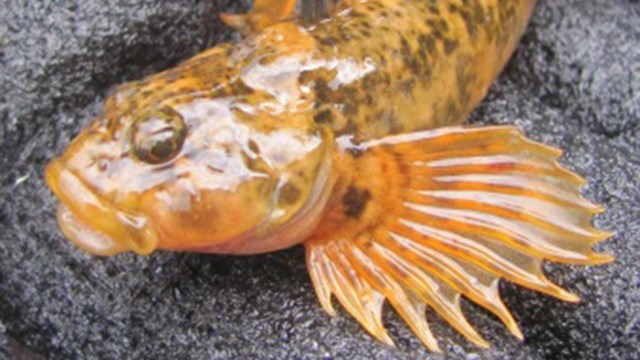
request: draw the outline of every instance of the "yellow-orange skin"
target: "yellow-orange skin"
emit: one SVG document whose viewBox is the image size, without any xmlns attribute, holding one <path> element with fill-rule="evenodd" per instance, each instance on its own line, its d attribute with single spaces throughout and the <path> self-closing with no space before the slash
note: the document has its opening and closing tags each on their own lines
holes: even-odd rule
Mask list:
<svg viewBox="0 0 640 360">
<path fill-rule="evenodd" d="M 48 171 L 48 184 L 82 222 L 115 239 L 109 250 L 92 252 L 108 254 L 131 250 L 146 254 L 155 249 L 191 250 L 224 243 L 225 252 L 252 253 L 276 250 L 304 240 L 303 236 L 283 237 L 268 244 L 239 245 L 236 252 L 231 241 L 256 230 L 258 238 L 292 218 L 302 208 L 317 185 L 315 179 L 321 163 L 340 163 L 341 154 L 331 143 L 334 139 L 349 133 L 358 141 L 460 123 L 483 95 L 512 52 L 532 10 L 535 1 L 472 1 L 472 7 L 455 0 L 425 1 L 373 0 L 345 2 L 333 17 L 308 29 L 293 20 L 279 21 L 233 45 L 223 44 L 204 52 L 170 70 L 122 86 L 110 96 L 95 123 L 83 132 Z M 129 133 L 133 122 L 149 113 L 168 107 L 186 118 L 188 133 L 183 151 L 168 164 L 150 165 L 132 157 Z M 264 147 L 288 140 L 301 146 L 287 149 L 289 158 L 276 166 L 269 155 L 256 158 L 264 163 L 248 162 L 254 154 L 230 135 L 236 131 L 244 142 L 261 137 Z M 78 198 L 65 201 L 68 185 L 59 180 L 59 168 L 71 171 L 101 205 L 84 204 Z M 149 233 L 144 238 L 108 219 L 102 206 L 143 218 Z M 296 194 L 296 201 L 278 206 L 274 193 L 278 183 Z M 330 181 L 353 176 L 348 168 L 332 167 Z M 220 173 L 207 171 L 210 162 L 233 163 Z M 281 210 L 276 220 L 271 218 L 275 209 Z M 221 156 L 226 146 L 234 149 Z M 105 223 L 95 226 L 97 217 Z M 321 140 L 322 146 L 308 145 Z"/>
<path fill-rule="evenodd" d="M 591 215 L 602 210 L 579 197 L 580 178 L 557 166 L 558 151 L 527 141 L 513 128 L 447 130 L 441 133 L 423 131 L 461 124 L 483 96 L 512 53 L 534 8 L 536 0 L 343 0 L 330 18 L 306 27 L 290 16 L 292 1 L 272 3 L 282 7 L 270 12 L 258 11 L 273 2 L 261 0 L 249 17 L 225 16 L 225 20 L 249 35 L 237 44 L 223 44 L 202 53 L 172 69 L 119 87 L 108 99 L 101 114 L 47 169 L 46 182 L 62 202 L 58 219 L 65 234 L 79 247 L 100 256 L 129 251 L 147 255 L 157 249 L 238 254 L 270 252 L 305 242 L 309 271 L 323 307 L 333 313 L 332 294 L 378 339 L 391 344 L 379 318 L 383 300 L 387 298 L 425 344 L 435 352 L 439 349 L 423 319 L 424 303 L 428 304 L 473 342 L 484 347 L 487 343 L 469 326 L 459 310 L 460 294 L 495 313 L 518 338 L 523 336 L 497 294 L 497 280 L 504 278 L 568 301 L 579 299 L 547 281 L 540 268 L 543 259 L 583 264 L 605 263 L 612 258 L 591 252 L 591 245 L 609 236 L 590 226 Z M 137 144 L 132 141 L 132 128 L 153 118 L 163 114 L 186 129 L 184 141 L 169 160 L 150 164 L 137 154 Z M 467 238 L 482 244 L 477 249 L 463 245 Z M 412 228 L 410 224 L 427 224 L 438 229 Z M 459 156 L 475 160 L 458 166 Z M 425 215 L 437 207 L 443 214 Z M 490 163 L 499 157 L 510 164 Z M 451 209 L 467 210 L 466 218 Z M 403 246 L 400 237 L 412 240 Z"/>
</svg>

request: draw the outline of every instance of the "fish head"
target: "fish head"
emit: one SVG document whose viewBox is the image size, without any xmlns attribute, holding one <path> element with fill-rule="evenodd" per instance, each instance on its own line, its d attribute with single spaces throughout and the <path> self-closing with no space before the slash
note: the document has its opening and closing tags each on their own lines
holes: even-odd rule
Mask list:
<svg viewBox="0 0 640 360">
<path fill-rule="evenodd" d="M 96 120 L 76 137 L 63 154 L 48 164 L 45 176 L 48 186 L 61 201 L 58 211 L 58 222 L 64 234 L 77 246 L 95 255 L 110 255 L 130 251 L 146 255 L 157 249 L 184 251 L 239 253 L 263 252 L 290 246 L 303 240 L 319 219 L 332 183 L 332 133 L 316 124 L 302 113 L 276 114 L 259 110 L 248 102 L 236 97 L 189 96 L 185 97 L 174 96 L 152 101 L 141 96 L 148 92 L 138 86 L 128 84 L 111 95 Z"/>
</svg>

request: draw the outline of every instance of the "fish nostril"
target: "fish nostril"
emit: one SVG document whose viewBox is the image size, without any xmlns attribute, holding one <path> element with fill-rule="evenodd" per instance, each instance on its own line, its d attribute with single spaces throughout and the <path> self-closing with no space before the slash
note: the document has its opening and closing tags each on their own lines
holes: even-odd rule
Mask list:
<svg viewBox="0 0 640 360">
<path fill-rule="evenodd" d="M 100 172 L 106 172 L 109 168 L 109 164 L 106 160 L 102 159 L 104 160 L 99 160 L 97 164 L 97 167 Z"/>
</svg>

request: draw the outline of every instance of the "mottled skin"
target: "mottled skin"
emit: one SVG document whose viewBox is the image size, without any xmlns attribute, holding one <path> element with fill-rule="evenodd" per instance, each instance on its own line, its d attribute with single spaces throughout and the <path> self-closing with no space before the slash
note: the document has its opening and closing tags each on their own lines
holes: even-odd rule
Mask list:
<svg viewBox="0 0 640 360">
<path fill-rule="evenodd" d="M 329 124 L 337 134 L 357 134 L 358 139 L 379 138 L 384 135 L 410 132 L 461 123 L 481 99 L 511 54 L 526 25 L 535 1 L 486 1 L 399 1 L 387 0 L 361 3 L 310 33 L 318 42 L 322 58 L 350 59 L 359 65 L 353 68 L 376 69 L 350 84 L 343 84 L 336 92 L 326 86 L 335 79 L 335 72 L 329 72 L 315 81 L 316 107 L 321 110 L 316 115 L 316 121 Z"/>
<path fill-rule="evenodd" d="M 332 294 L 379 340 L 392 343 L 381 323 L 382 304 L 387 298 L 429 349 L 439 350 L 423 316 L 426 303 L 480 347 L 488 345 L 465 320 L 458 303 L 461 294 L 496 314 L 517 338 L 523 336 L 498 296 L 497 283 L 502 278 L 571 302 L 579 298 L 546 280 L 541 269 L 543 259 L 589 265 L 611 261 L 611 256 L 593 253 L 590 245 L 609 236 L 589 225 L 593 214 L 602 210 L 579 197 L 582 180 L 555 163 L 560 152 L 527 140 L 514 128 L 473 129 L 460 127 L 430 130 L 460 124 L 483 96 L 512 53 L 534 8 L 535 0 L 381 0 L 343 1 L 329 18 L 310 26 L 289 17 L 293 0 L 260 0 L 249 16 L 224 15 L 225 20 L 249 35 L 237 44 L 216 46 L 170 70 L 119 87 L 110 95 L 101 114 L 46 171 L 47 184 L 62 201 L 58 215 L 61 229 L 76 245 L 94 254 L 108 255 L 129 251 L 147 255 L 156 249 L 239 254 L 263 253 L 305 242 L 309 272 L 323 308 L 332 313 Z"/>
<path fill-rule="evenodd" d="M 303 240 L 304 236 L 288 237 L 266 245 L 237 246 L 230 241 L 243 234 L 261 228 L 260 233 L 265 233 L 294 217 L 317 187 L 316 173 L 329 155 L 297 154 L 290 156 L 307 157 L 287 170 L 264 164 L 273 175 L 268 180 L 251 178 L 248 173 L 265 173 L 250 146 L 255 137 L 286 130 L 300 142 L 322 139 L 322 148 L 331 147 L 331 138 L 352 133 L 358 141 L 461 122 L 480 99 L 513 50 L 535 1 L 458 1 L 452 0 L 424 1 L 372 0 L 341 5 L 334 17 L 307 29 L 292 21 L 283 21 L 251 35 L 236 45 L 225 44 L 215 47 L 172 69 L 120 87 L 108 98 L 102 113 L 91 127 L 83 132 L 57 163 L 72 171 L 101 201 L 150 222 L 148 239 L 130 239 L 130 243 L 99 252 L 112 253 L 129 250 L 147 253 L 155 248 L 174 249 L 193 249 L 224 243 L 224 252 L 262 252 L 289 246 Z M 148 164 L 131 156 L 130 128 L 134 122 L 163 109 L 182 117 L 187 127 L 185 146 L 176 157 L 164 164 Z M 242 132 L 246 145 L 229 138 L 217 143 L 210 143 L 223 129 Z M 92 210 L 76 208 L 74 214 L 85 217 L 82 222 L 91 224 Z M 130 232 L 106 224 L 99 226 L 101 233 Z M 280 200 L 284 211 L 275 222 L 270 217 Z M 49 178 L 54 191 L 61 186 L 55 178 L 56 171 L 49 171 Z M 274 199 L 273 191 L 280 186 L 286 190 L 282 200 Z M 224 141 L 233 143 L 233 151 L 221 148 Z M 236 162 L 236 166 L 219 169 L 222 163 Z M 333 170 L 330 182 L 340 177 L 339 170 Z M 226 203 L 224 212 L 213 204 Z M 236 190 L 231 194 L 220 191 L 231 187 Z M 77 199 L 64 201 L 70 205 L 79 203 Z"/>
</svg>

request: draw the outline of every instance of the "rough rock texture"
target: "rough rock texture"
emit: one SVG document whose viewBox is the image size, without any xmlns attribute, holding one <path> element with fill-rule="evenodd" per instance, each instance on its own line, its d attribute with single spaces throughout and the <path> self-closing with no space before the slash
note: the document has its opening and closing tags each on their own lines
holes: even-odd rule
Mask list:
<svg viewBox="0 0 640 360">
<path fill-rule="evenodd" d="M 333 319 L 320 310 L 305 270 L 303 249 L 247 258 L 160 253 L 146 258 L 129 255 L 97 260 L 72 247 L 58 232 L 54 216 L 55 200 L 43 184 L 42 173 L 46 161 L 61 151 L 77 131 L 92 118 L 109 87 L 170 66 L 220 40 L 231 38 L 214 16 L 220 9 L 235 10 L 236 1 L 88 0 L 37 1 L 5 0 L 0 8 L 0 169 L 0 357 L 16 359 L 124 359 L 165 358 L 188 359 L 258 358 L 412 359 L 432 357 L 393 312 L 387 310 L 385 320 L 399 347 L 392 349 L 375 342 L 343 310 Z M 585 196 L 609 207 L 597 220 L 597 224 L 618 234 L 598 247 L 619 256 L 614 264 L 598 268 L 548 266 L 549 277 L 584 297 L 581 305 L 566 304 L 505 283 L 500 290 L 526 335 L 524 343 L 517 342 L 488 314 L 465 302 L 468 317 L 493 344 L 492 350 L 479 351 L 438 318 L 431 322 L 449 358 L 550 359 L 628 359 L 640 357 L 640 96 L 640 4 L 635 0 L 543 0 L 517 53 L 483 105 L 472 115 L 472 122 L 522 125 L 532 138 L 566 149 L 565 164 L 588 178 Z"/>
</svg>

